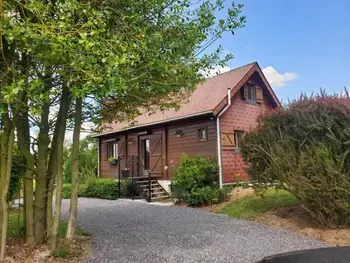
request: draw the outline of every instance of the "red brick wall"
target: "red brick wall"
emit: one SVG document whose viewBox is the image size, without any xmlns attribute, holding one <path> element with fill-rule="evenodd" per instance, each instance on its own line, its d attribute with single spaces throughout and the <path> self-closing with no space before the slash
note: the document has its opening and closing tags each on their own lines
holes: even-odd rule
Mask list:
<svg viewBox="0 0 350 263">
<path fill-rule="evenodd" d="M 274 110 L 266 94 L 267 92 L 263 87 L 264 98 L 264 102 L 261 104 L 249 104 L 245 101 L 243 97 L 243 93 L 242 89 L 233 97 L 231 102 L 231 106 L 220 118 L 220 125 L 221 131 L 230 132 L 236 130 L 240 130 L 246 133 L 253 129 L 257 126 L 257 119 L 261 114 L 265 114 Z M 247 166 L 244 162 L 240 153 L 235 151 L 231 149 L 222 149 L 223 183 L 230 183 L 236 181 L 235 175 L 239 173 L 239 180 L 249 180 L 249 177 L 245 171 L 245 169 Z"/>
</svg>

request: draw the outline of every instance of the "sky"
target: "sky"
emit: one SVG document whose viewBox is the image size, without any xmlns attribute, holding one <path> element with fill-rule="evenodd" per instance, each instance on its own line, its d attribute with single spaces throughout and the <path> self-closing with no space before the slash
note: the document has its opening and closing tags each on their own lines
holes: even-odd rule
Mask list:
<svg viewBox="0 0 350 263">
<path fill-rule="evenodd" d="M 310 94 L 324 88 L 329 93 L 339 93 L 344 91 L 344 86 L 350 87 L 350 0 L 336 0 L 330 1 L 318 0 L 240 0 L 234 2 L 244 4 L 242 12 L 248 19 L 245 27 L 236 31 L 234 36 L 230 33 L 224 35 L 217 44 L 221 44 L 225 52 L 232 53 L 235 57 L 224 70 L 232 69 L 252 62 L 257 61 L 271 84 L 280 100 L 286 102 L 290 99 L 295 98 L 303 92 Z M 230 6 L 232 1 L 227 0 L 226 5 Z"/>
</svg>

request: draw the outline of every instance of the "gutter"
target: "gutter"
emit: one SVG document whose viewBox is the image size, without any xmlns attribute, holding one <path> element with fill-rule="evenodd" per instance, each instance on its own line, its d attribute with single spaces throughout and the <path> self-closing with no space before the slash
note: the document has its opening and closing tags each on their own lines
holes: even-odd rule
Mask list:
<svg viewBox="0 0 350 263">
<path fill-rule="evenodd" d="M 179 117 L 171 118 L 159 121 L 152 122 L 144 124 L 134 126 L 127 128 L 116 130 L 108 132 L 101 133 L 92 135 L 91 137 L 93 138 L 97 138 L 101 136 L 115 133 L 120 132 L 122 132 L 134 129 L 150 126 L 158 124 L 166 123 L 168 122 L 180 120 L 193 117 L 200 116 L 213 113 L 212 109 L 208 111 L 205 111 L 189 115 Z"/>
<path fill-rule="evenodd" d="M 223 175 L 222 166 L 221 141 L 220 119 L 220 117 L 231 105 L 231 90 L 229 87 L 227 93 L 228 99 L 227 104 L 223 110 L 217 115 L 216 123 L 217 125 L 217 142 L 218 156 L 219 174 L 219 180 L 220 190 L 223 186 Z"/>
</svg>

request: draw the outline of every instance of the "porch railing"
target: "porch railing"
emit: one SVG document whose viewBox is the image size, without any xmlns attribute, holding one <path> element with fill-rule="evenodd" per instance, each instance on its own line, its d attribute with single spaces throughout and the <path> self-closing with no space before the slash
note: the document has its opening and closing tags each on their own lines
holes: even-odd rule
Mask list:
<svg viewBox="0 0 350 263">
<path fill-rule="evenodd" d="M 122 180 L 131 180 L 131 186 L 135 188 L 130 190 L 132 200 L 136 199 L 135 198 L 135 190 L 136 189 L 139 194 L 149 202 L 151 202 L 152 193 L 151 192 L 151 174 L 150 170 L 145 168 L 139 160 L 138 156 L 130 155 L 132 156 L 120 156 L 118 164 L 118 187 L 119 197 L 121 197 L 121 186 Z M 141 188 L 139 184 L 141 180 L 144 182 L 146 181 L 148 186 L 148 191 L 145 191 L 145 188 Z"/>
</svg>

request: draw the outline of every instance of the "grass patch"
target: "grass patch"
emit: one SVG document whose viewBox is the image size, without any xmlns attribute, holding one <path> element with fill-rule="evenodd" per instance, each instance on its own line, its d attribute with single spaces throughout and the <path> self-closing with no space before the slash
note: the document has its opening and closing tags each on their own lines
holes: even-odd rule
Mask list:
<svg viewBox="0 0 350 263">
<path fill-rule="evenodd" d="M 9 238 L 23 237 L 24 235 L 24 223 L 23 212 L 19 212 L 15 210 L 10 210 L 9 213 L 8 235 Z M 59 226 L 58 233 L 58 238 L 65 238 L 66 233 L 68 225 L 68 221 L 61 221 Z M 75 233 L 75 235 L 80 236 L 91 236 L 91 234 L 80 228 L 76 228 Z"/>
<path fill-rule="evenodd" d="M 242 218 L 246 219 L 253 218 L 260 214 L 280 207 L 291 206 L 296 204 L 297 200 L 295 196 L 284 190 L 277 190 L 270 188 L 262 196 L 255 193 L 244 198 L 243 199 L 234 201 L 218 211 L 218 213 L 227 215 L 233 218 Z"/>
<path fill-rule="evenodd" d="M 11 238 L 21 237 L 24 236 L 24 221 L 23 214 L 22 212 L 18 212 L 18 210 L 10 209 L 12 210 L 9 210 L 8 232 L 8 237 Z"/>
</svg>

